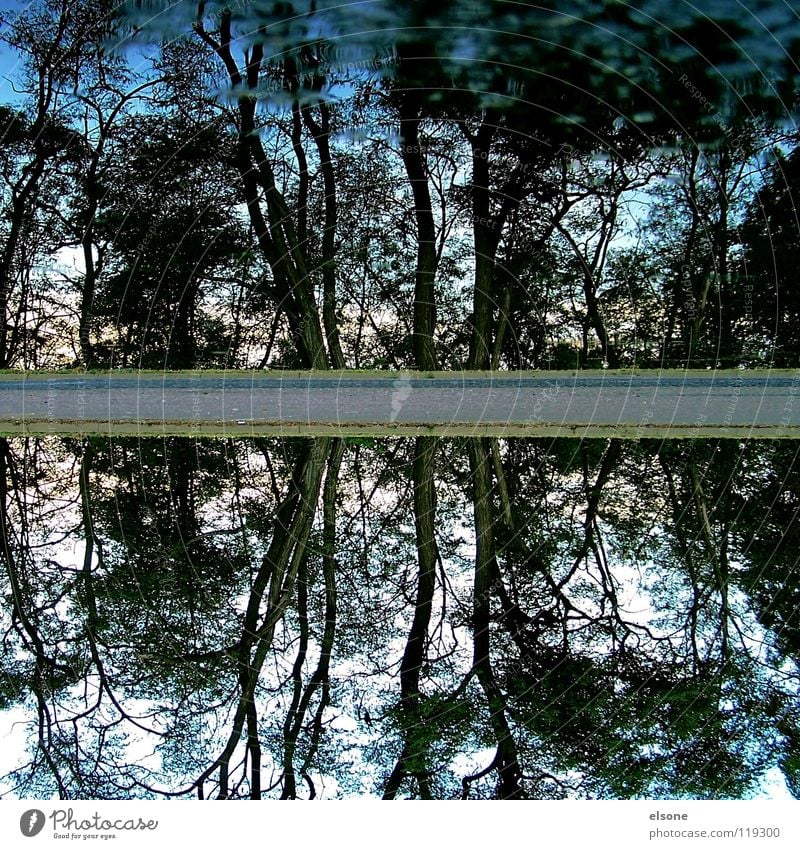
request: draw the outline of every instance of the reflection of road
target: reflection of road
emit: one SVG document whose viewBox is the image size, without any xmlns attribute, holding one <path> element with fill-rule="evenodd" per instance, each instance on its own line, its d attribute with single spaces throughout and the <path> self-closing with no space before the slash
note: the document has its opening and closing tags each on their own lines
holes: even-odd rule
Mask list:
<svg viewBox="0 0 800 849">
<path fill-rule="evenodd" d="M 452 431 L 467 432 L 471 426 L 554 435 L 589 428 L 591 432 L 643 437 L 662 434 L 698 436 L 721 430 L 742 435 L 754 427 L 756 436 L 800 435 L 800 376 L 749 376 L 745 373 L 707 376 L 612 375 L 592 374 L 492 378 L 459 376 L 428 378 L 394 377 L 229 377 L 157 376 L 66 377 L 0 380 L 0 431 L 11 432 L 107 431 L 112 422 L 128 433 L 136 428 L 211 431 L 277 427 L 292 430 L 311 425 L 361 432 L 369 425 L 400 430 L 416 425 L 453 426 Z"/>
</svg>

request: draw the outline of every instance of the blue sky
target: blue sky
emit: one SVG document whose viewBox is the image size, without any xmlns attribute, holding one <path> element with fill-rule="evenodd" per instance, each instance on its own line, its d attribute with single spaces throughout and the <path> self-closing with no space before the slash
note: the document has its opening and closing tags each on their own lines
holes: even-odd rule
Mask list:
<svg viewBox="0 0 800 849">
<path fill-rule="evenodd" d="M 4 103 L 13 102 L 20 99 L 20 95 L 15 93 L 10 81 L 14 77 L 19 75 L 22 70 L 19 65 L 19 58 L 18 54 L 7 46 L 4 42 L 0 41 L 0 102 Z M 3 4 L 0 4 L 0 8 L 4 11 Z"/>
</svg>

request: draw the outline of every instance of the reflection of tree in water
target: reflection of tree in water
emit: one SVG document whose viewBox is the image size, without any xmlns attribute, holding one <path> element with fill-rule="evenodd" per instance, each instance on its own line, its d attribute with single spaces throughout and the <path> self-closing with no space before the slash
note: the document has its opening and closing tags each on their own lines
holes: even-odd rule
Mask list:
<svg viewBox="0 0 800 849">
<path fill-rule="evenodd" d="M 780 768 L 792 793 L 798 790 L 797 633 L 797 452 L 791 443 L 441 440 L 422 436 L 416 440 L 337 440 L 4 440 L 0 448 L 0 520 L 4 574 L 4 664 L 0 692 L 3 708 L 23 707 L 29 717 L 27 755 L 3 780 L 11 795 L 99 799 L 193 794 L 202 798 L 287 798 L 371 794 L 386 798 L 741 797 L 757 791 L 768 769 Z"/>
</svg>

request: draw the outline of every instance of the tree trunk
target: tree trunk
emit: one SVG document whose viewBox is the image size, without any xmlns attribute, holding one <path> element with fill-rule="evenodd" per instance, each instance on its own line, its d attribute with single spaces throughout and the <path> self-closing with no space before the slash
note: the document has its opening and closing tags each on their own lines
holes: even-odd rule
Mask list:
<svg viewBox="0 0 800 849">
<path fill-rule="evenodd" d="M 236 162 L 241 178 L 250 219 L 260 247 L 272 269 L 275 287 L 274 298 L 277 305 L 285 311 L 303 364 L 309 368 L 324 370 L 329 367 L 319 313 L 304 256 L 304 246 L 299 239 L 288 204 L 276 184 L 273 170 L 260 139 L 256 119 L 256 98 L 249 93 L 259 86 L 263 57 L 263 45 L 255 44 L 245 54 L 245 72 L 244 76 L 232 55 L 231 11 L 224 9 L 220 16 L 220 41 L 214 40 L 199 22 L 194 25 L 195 31 L 216 53 L 224 64 L 233 89 L 238 91 L 237 101 L 239 118 Z M 266 201 L 266 219 L 261 208 L 262 190 Z"/>
<path fill-rule="evenodd" d="M 717 188 L 718 216 L 715 228 L 715 261 L 718 292 L 719 328 L 719 359 L 724 367 L 736 365 L 743 352 L 735 348 L 732 316 L 737 307 L 731 302 L 729 264 L 728 260 L 729 244 L 729 212 L 730 200 L 728 194 L 728 184 L 730 164 L 730 157 L 727 150 L 722 150 L 719 155 L 718 181 Z"/>
<path fill-rule="evenodd" d="M 28 178 L 14 187 L 14 195 L 5 242 L 0 259 L 0 368 L 8 368 L 14 363 L 14 347 L 13 340 L 9 341 L 10 318 L 8 311 L 8 304 L 13 287 L 14 262 L 28 209 L 28 203 L 35 198 L 36 192 L 45 167 L 46 159 L 39 142 L 34 140 L 35 157 L 29 169 L 25 171 Z M 24 310 L 26 305 L 20 304 L 20 310 Z"/>
<path fill-rule="evenodd" d="M 504 799 L 521 799 L 524 795 L 521 785 L 522 773 L 519 763 L 516 744 L 507 721 L 507 700 L 495 679 L 491 657 L 490 632 L 492 581 L 498 568 L 494 548 L 494 523 L 492 495 L 492 464 L 489 447 L 484 439 L 469 439 L 468 444 L 471 476 L 474 489 L 473 496 L 475 528 L 477 541 L 473 598 L 473 666 L 488 703 L 490 723 L 497 741 L 497 752 L 494 763 L 498 773 L 498 797 Z"/>
<path fill-rule="evenodd" d="M 323 321 L 331 364 L 335 369 L 345 369 L 345 362 L 340 342 L 338 324 L 336 316 L 336 248 L 335 243 L 338 215 L 338 205 L 335 178 L 329 143 L 330 131 L 330 110 L 323 101 L 319 106 L 321 121 L 320 125 L 313 120 L 309 108 L 303 109 L 303 115 L 306 125 L 311 132 L 318 150 L 325 191 L 325 218 L 322 243 L 323 313 Z"/>
<path fill-rule="evenodd" d="M 81 298 L 81 307 L 79 321 L 79 346 L 81 362 L 86 370 L 93 366 L 93 347 L 91 341 L 91 327 L 92 309 L 96 286 L 96 272 L 93 253 L 93 242 L 91 228 L 88 224 L 81 242 L 85 271 Z"/>
<path fill-rule="evenodd" d="M 196 356 L 196 346 L 194 334 L 194 320 L 195 304 L 197 297 L 197 285 L 191 282 L 186 285 L 177 305 L 167 353 L 168 368 L 179 369 L 189 369 L 194 367 Z"/>
<path fill-rule="evenodd" d="M 491 217 L 489 159 L 491 144 L 495 127 L 485 119 L 474 136 L 468 135 L 472 150 L 472 184 L 474 253 L 475 269 L 471 339 L 467 368 L 471 370 L 485 370 L 489 368 L 492 345 L 493 288 L 495 257 L 500 235 L 494 231 L 495 223 Z"/>
<path fill-rule="evenodd" d="M 593 279 L 588 276 L 584 276 L 584 294 L 586 303 L 588 319 L 600 343 L 604 359 L 611 368 L 618 368 L 620 363 L 619 355 L 615 347 L 611 342 L 600 310 L 599 303 L 595 293 Z"/>
<path fill-rule="evenodd" d="M 336 502 L 339 472 L 344 450 L 344 441 L 336 439 L 330 454 L 322 498 L 323 503 L 322 568 L 325 587 L 324 625 L 318 664 L 303 691 L 301 673 L 308 643 L 307 572 L 303 563 L 298 579 L 298 617 L 301 627 L 300 645 L 293 675 L 295 682 L 293 699 L 284 724 L 284 783 L 282 799 L 297 799 L 297 772 L 308 780 L 307 771 L 316 752 L 322 731 L 322 716 L 330 701 L 330 686 L 329 671 L 336 626 L 337 612 L 336 565 L 335 558 Z M 312 719 L 311 743 L 299 771 L 295 765 L 298 738 L 306 723 L 306 716 L 313 696 L 321 686 L 322 694 Z"/>
<path fill-rule="evenodd" d="M 438 551 L 435 539 L 436 503 L 434 465 L 437 443 L 435 437 L 418 437 L 415 444 L 415 452 L 412 470 L 414 492 L 413 496 L 418 558 L 418 580 L 415 610 L 400 668 L 401 702 L 405 738 L 402 752 L 384 790 L 384 799 L 394 799 L 404 777 L 410 775 L 416 778 L 421 798 L 432 798 L 427 764 L 430 735 L 425 727 L 428 719 L 420 713 L 420 673 L 425 660 L 425 650 L 432 609 Z"/>
<path fill-rule="evenodd" d="M 413 343 L 416 366 L 421 371 L 434 371 L 437 366 L 434 343 L 436 319 L 435 289 L 434 285 L 437 266 L 435 230 L 425 160 L 425 152 L 420 148 L 418 111 L 414 102 L 407 95 L 400 106 L 400 133 L 402 158 L 413 194 L 417 232 L 417 261 L 415 277 Z"/>
<path fill-rule="evenodd" d="M 220 754 L 194 782 L 202 799 L 204 782 L 219 769 L 221 798 L 227 793 L 228 765 L 242 737 L 246 722 L 254 709 L 256 689 L 261 670 L 271 646 L 274 630 L 294 594 L 297 577 L 306 554 L 308 539 L 316 512 L 323 474 L 330 447 L 330 439 L 304 440 L 303 449 L 295 464 L 288 492 L 279 504 L 275 513 L 272 539 L 253 582 L 245 613 L 241 639 L 235 648 L 238 668 L 239 698 L 228 738 Z M 262 612 L 262 604 L 266 600 L 267 610 Z"/>
</svg>

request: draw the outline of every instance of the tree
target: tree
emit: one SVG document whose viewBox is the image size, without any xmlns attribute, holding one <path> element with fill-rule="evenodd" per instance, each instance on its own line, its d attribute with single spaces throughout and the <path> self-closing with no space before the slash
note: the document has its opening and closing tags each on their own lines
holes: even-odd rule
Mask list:
<svg viewBox="0 0 800 849">
<path fill-rule="evenodd" d="M 786 367 L 796 365 L 800 344 L 800 304 L 795 283 L 795 271 L 800 260 L 800 223 L 798 219 L 796 193 L 800 180 L 800 149 L 796 147 L 786 154 L 777 146 L 774 150 L 774 161 L 767 173 L 764 184 L 750 203 L 740 234 L 743 253 L 735 271 L 736 287 L 748 295 L 746 306 L 751 318 L 750 337 L 755 350 L 770 363 Z"/>
<path fill-rule="evenodd" d="M 23 236 L 29 229 L 40 211 L 49 207 L 41 193 L 45 180 L 81 154 L 80 138 L 70 125 L 70 111 L 76 100 L 74 93 L 91 68 L 102 64 L 105 41 L 113 33 L 119 10 L 113 1 L 97 3 L 67 0 L 42 0 L 16 16 L 5 13 L 0 20 L 3 41 L 24 56 L 25 76 L 22 85 L 27 99 L 23 113 L 12 115 L 6 111 L 4 133 L 10 133 L 12 144 L 22 144 L 24 149 L 18 149 L 16 165 L 4 170 L 7 179 L 9 215 L 0 262 L 0 365 L 7 368 L 18 355 L 20 321 L 10 327 L 8 313 L 15 277 L 21 275 L 20 256 Z M 26 305 L 19 305 L 17 313 L 25 311 Z"/>
<path fill-rule="evenodd" d="M 97 57 L 100 64 L 94 71 L 94 78 L 77 97 L 84 109 L 83 119 L 84 133 L 80 166 L 76 170 L 76 188 L 71 200 L 67 224 L 71 236 L 80 247 L 84 272 L 79 287 L 80 311 L 78 329 L 81 364 L 89 370 L 95 365 L 95 354 L 92 338 L 93 310 L 98 281 L 102 277 L 105 252 L 97 242 L 96 228 L 98 213 L 109 185 L 110 162 L 114 156 L 106 156 L 106 147 L 114 144 L 117 128 L 116 123 L 125 113 L 126 109 L 163 80 L 156 78 L 134 84 L 128 77 L 119 60 L 113 64 L 101 54 Z"/>
<path fill-rule="evenodd" d="M 767 770 L 781 768 L 790 789 L 797 789 L 796 534 L 795 449 L 777 444 L 673 441 L 475 440 L 438 443 L 425 437 L 415 440 L 114 440 L 5 440 L 0 455 L 0 587 L 8 602 L 0 611 L 0 627 L 7 650 L 0 672 L 2 706 L 20 705 L 27 719 L 29 753 L 2 781 L 3 792 L 26 797 L 152 798 L 195 795 L 226 799 L 383 795 L 440 798 L 743 798 L 758 789 Z"/>
<path fill-rule="evenodd" d="M 707 3 L 658 10 L 659 27 L 652 27 L 646 15 L 615 3 L 577 2 L 565 9 L 561 3 L 530 6 L 497 2 L 433 7 L 420 2 L 380 13 L 392 32 L 389 92 L 396 115 L 405 177 L 414 200 L 416 239 L 412 331 L 417 367 L 431 368 L 436 362 L 437 276 L 440 264 L 431 193 L 431 163 L 419 130 L 425 122 L 458 124 L 469 149 L 471 173 L 468 189 L 475 269 L 468 363 L 471 368 L 487 368 L 497 361 L 507 329 L 507 278 L 496 270 L 499 249 L 509 243 L 512 218 L 521 203 L 534 195 L 542 212 L 553 213 L 551 171 L 564 159 L 603 150 L 622 173 L 635 157 L 664 143 L 683 144 L 690 149 L 725 144 L 752 115 L 772 120 L 791 106 L 792 70 L 766 43 L 755 20 L 769 6 L 774 25 L 772 35 L 789 50 L 799 40 L 796 20 L 780 5 L 755 3 L 752 20 Z M 304 217 L 307 170 L 300 132 L 311 103 L 323 113 L 322 102 L 345 91 L 331 70 L 354 56 L 365 63 L 378 52 L 371 23 L 375 9 L 293 6 L 292 15 L 258 2 L 232 10 L 214 3 L 173 7 L 159 19 L 168 30 L 195 14 L 198 31 L 225 63 L 231 88 L 251 93 L 238 99 L 238 109 L 253 110 L 257 98 L 275 101 L 288 90 L 292 113 L 293 150 L 298 164 L 297 223 Z M 591 258 L 582 258 L 585 319 L 611 361 L 616 357 L 604 325 Z M 727 280 L 728 228 L 718 216 L 714 249 L 721 262 L 720 273 Z M 322 225 L 330 248 L 335 193 L 328 166 L 323 167 L 328 224 Z M 322 123 L 305 121 L 323 163 L 329 160 L 320 143 Z M 233 63 L 232 44 L 247 50 L 248 77 Z M 614 227 L 606 228 L 595 247 L 602 257 Z M 283 58 L 270 70 L 263 61 L 264 51 Z M 203 17 L 217 28 L 219 36 L 203 35 Z M 290 255 L 304 240 L 286 236 Z M 720 331 L 730 335 L 733 322 L 723 315 Z M 772 72 L 777 85 L 763 86 L 762 73 Z M 251 139 L 252 165 L 263 155 Z M 464 61 L 464 51 L 481 56 L 481 62 Z M 708 49 L 707 30 L 712 24 L 717 35 Z M 716 192 L 726 211 L 729 191 Z M 267 194 L 273 198 L 270 176 L 264 176 Z M 277 200 L 272 225 L 283 213 Z M 677 61 L 684 71 L 679 77 L 671 71 Z M 613 202 L 603 220 L 615 219 Z M 329 271 L 323 289 L 333 291 Z M 491 18 L 496 26 L 487 30 L 483 23 Z"/>
<path fill-rule="evenodd" d="M 286 313 L 305 367 L 327 369 L 328 362 L 317 305 L 309 274 L 301 227 L 299 231 L 285 197 L 277 185 L 273 167 L 261 141 L 256 114 L 256 92 L 261 84 L 264 67 L 264 43 L 257 43 L 244 51 L 244 72 L 240 69 L 233 55 L 232 14 L 224 8 L 220 14 L 218 35 L 207 31 L 201 19 L 195 22 L 195 32 L 218 56 L 224 65 L 231 87 L 237 98 L 237 122 L 236 163 L 244 192 L 251 223 L 261 248 L 272 267 L 276 301 Z M 328 228 L 333 227 L 330 204 L 328 210 Z M 261 191 L 266 204 L 266 218 L 261 206 Z M 318 139 L 326 135 L 321 130 Z"/>
<path fill-rule="evenodd" d="M 193 125 L 178 116 L 131 116 L 120 126 L 121 136 L 114 144 L 112 161 L 106 163 L 103 199 L 93 217 L 92 234 L 108 246 L 94 302 L 94 315 L 112 330 L 107 343 L 115 345 L 117 364 L 138 363 L 146 367 L 190 368 L 196 365 L 205 336 L 199 309 L 202 294 L 213 296 L 222 277 L 235 274 L 237 260 L 251 247 L 236 209 L 240 199 L 231 187 L 232 164 L 226 157 L 229 141 L 220 123 Z"/>
</svg>

